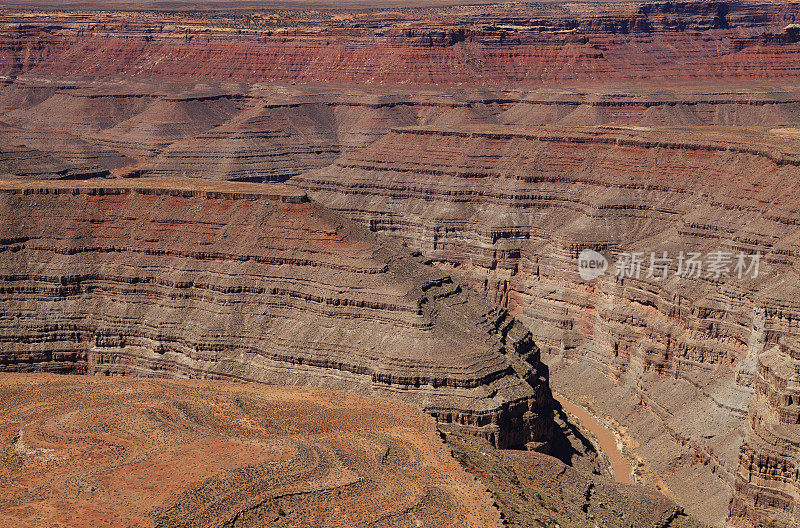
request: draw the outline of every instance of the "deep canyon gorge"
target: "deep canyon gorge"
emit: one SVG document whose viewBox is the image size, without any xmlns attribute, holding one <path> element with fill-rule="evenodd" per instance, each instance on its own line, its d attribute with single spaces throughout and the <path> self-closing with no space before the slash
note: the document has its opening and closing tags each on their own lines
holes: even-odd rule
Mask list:
<svg viewBox="0 0 800 528">
<path fill-rule="evenodd" d="M 337 475 L 301 494 L 340 493 L 371 471 L 388 487 L 370 456 L 435 459 L 450 479 L 425 484 L 410 506 L 385 518 L 362 505 L 374 525 L 546 526 L 544 514 L 564 526 L 682 526 L 791 527 L 800 524 L 800 167 L 800 4 L 779 2 L 529 3 L 347 7 L 186 5 L 112 7 L 92 2 L 71 7 L 2 5 L 0 28 L 0 371 L 138 377 L 161 379 L 156 394 L 169 431 L 186 411 L 170 378 L 314 387 L 327 403 L 346 390 L 361 408 L 388 400 L 410 424 L 400 434 L 381 418 L 379 440 L 338 425 L 349 441 L 330 445 L 325 434 L 291 445 Z M 590 445 L 551 395 L 551 386 L 609 426 L 632 468 L 636 487 L 596 480 L 599 469 Z M 271 516 L 295 526 L 322 522 L 302 507 L 258 494 L 202 521 L 207 526 L 254 526 Z M 196 487 L 155 523 L 173 527 L 189 504 L 205 504 L 208 488 Z M 433 426 L 410 408 L 432 416 L 449 451 L 477 481 L 466 482 L 442 457 Z M 608 260 L 608 269 L 597 278 L 584 278 L 578 264 L 587 250 Z M 193 413 L 190 430 L 198 431 L 230 429 L 226 419 Z M 57 450 L 66 433 L 46 433 L 68 426 L 41 423 L 38 440 Z M 10 447 L 15 465 L 46 452 Z M 703 256 L 703 271 L 679 273 L 689 255 Z M 620 258 L 640 256 L 640 269 L 616 273 Z M 252 420 L 253 396 L 247 388 L 240 419 Z M 233 388 L 225 388 L 214 405 L 230 408 Z M 571 490 L 550 510 L 546 500 L 558 490 Z M 11 426 L 2 428 L 11 447 L 21 435 Z M 433 507 L 443 496 L 453 507 L 448 514 Z M 714 253 L 728 265 L 714 274 Z M 245 434 L 272 438 L 269 427 Z M 408 479 L 422 478 L 402 464 Z M 151 389 L 129 386 L 140 397 Z"/>
</svg>

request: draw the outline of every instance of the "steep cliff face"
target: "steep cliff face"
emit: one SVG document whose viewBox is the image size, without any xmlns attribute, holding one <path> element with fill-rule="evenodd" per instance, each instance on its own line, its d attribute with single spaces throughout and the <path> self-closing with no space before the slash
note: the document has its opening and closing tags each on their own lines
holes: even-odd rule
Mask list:
<svg viewBox="0 0 800 528">
<path fill-rule="evenodd" d="M 131 184 L 5 186 L 3 210 L 11 234 L 4 238 L 4 369 L 162 376 L 206 376 L 330 386 L 406 398 L 443 420 L 504 446 L 546 441 L 548 396 L 533 337 L 550 356 L 556 386 L 615 421 L 644 479 L 711 523 L 721 524 L 727 511 L 740 526 L 787 523 L 796 514 L 795 433 L 778 417 L 795 416 L 783 366 L 788 351 L 775 345 L 800 332 L 798 207 L 800 37 L 796 4 L 725 2 L 614 3 L 524 4 L 339 12 L 308 10 L 241 15 L 213 13 L 0 13 L 0 172 L 3 178 L 79 179 L 94 176 L 182 176 L 222 180 L 289 181 L 368 228 L 394 236 L 446 271 L 434 272 L 340 222 L 286 189 L 271 194 L 206 184 Z M 730 255 L 730 276 L 676 274 L 684 256 Z M 589 248 L 611 259 L 610 269 L 596 281 L 580 278 L 577 256 Z M 615 259 L 631 252 L 642 258 L 640 273 L 614 278 Z M 669 255 L 668 278 L 649 275 L 650 259 Z M 456 284 L 467 281 L 501 309 L 493 310 Z M 733 269 L 739 254 L 762 268 Z M 508 314 L 530 326 L 531 338 Z"/>
<path fill-rule="evenodd" d="M 341 158 L 330 167 L 292 178 L 316 199 L 378 231 L 394 236 L 483 291 L 491 301 L 507 308 L 530 327 L 539 346 L 566 364 L 554 372 L 556 386 L 583 391 L 598 403 L 609 393 L 618 395 L 603 408 L 624 407 L 619 402 L 633 400 L 647 408 L 648 419 L 628 417 L 633 436 L 649 437 L 656 422 L 668 440 L 660 451 L 674 454 L 658 462 L 672 492 L 695 505 L 705 519 L 721 522 L 732 490 L 755 368 L 755 354 L 784 335 L 799 334 L 797 206 L 800 192 L 797 182 L 798 146 L 791 130 L 653 129 L 644 127 L 550 128 L 523 130 L 507 127 L 422 128 L 398 129 L 364 149 Z M 697 499 L 698 482 L 682 483 L 674 468 L 684 456 L 713 469 L 699 479 L 729 493 L 714 498 L 712 506 Z M 602 253 L 610 262 L 605 276 L 585 281 L 579 274 L 578 255 L 587 248 Z M 720 250 L 729 260 L 726 274 L 715 275 L 709 267 L 688 275 L 679 255 L 701 254 L 702 266 L 709 266 L 709 255 Z M 587 365 L 615 380 L 618 388 L 588 385 Z M 642 261 L 636 274 L 631 267 L 615 278 L 616 263 L 634 252 Z M 651 277 L 651 257 L 662 258 L 665 252 L 670 259 L 666 279 L 657 267 Z M 751 269 L 753 255 L 759 255 L 760 272 Z M 735 270 L 740 253 L 748 269 Z"/>
<path fill-rule="evenodd" d="M 150 13 L 146 16 L 126 17 L 111 13 L 25 16 L 9 13 L 0 38 L 0 72 L 13 77 L 27 72 L 78 75 L 203 78 L 221 80 L 354 84 L 478 84 L 482 85 L 557 84 L 579 81 L 684 81 L 727 79 L 752 80 L 798 78 L 798 38 L 784 28 L 796 21 L 798 6 L 791 4 L 733 2 L 660 4 L 614 3 L 613 7 L 600 4 L 507 4 L 463 9 L 395 10 L 353 14 L 349 20 L 324 10 L 313 20 L 304 19 L 305 12 L 281 19 L 279 14 L 257 17 L 218 17 L 187 14 L 184 19 Z"/>
<path fill-rule="evenodd" d="M 144 179 L 104 183 L 2 183 L 0 193 L 3 234 L 0 255 L 2 370 L 163 377 L 200 377 L 328 387 L 402 399 L 420 406 L 439 419 L 505 447 L 528 444 L 545 450 L 552 434 L 552 410 L 546 370 L 530 334 L 504 310 L 493 307 L 448 277 L 309 201 L 304 193 L 284 187 Z"/>
<path fill-rule="evenodd" d="M 736 479 L 736 494 L 730 508 L 731 522 L 737 526 L 749 528 L 766 525 L 781 528 L 795 526 L 800 515 L 800 407 L 800 345 L 797 338 L 782 338 L 779 344 L 759 356 L 755 383 L 756 391 L 750 406 L 749 429 L 745 444 L 741 448 Z"/>
</svg>

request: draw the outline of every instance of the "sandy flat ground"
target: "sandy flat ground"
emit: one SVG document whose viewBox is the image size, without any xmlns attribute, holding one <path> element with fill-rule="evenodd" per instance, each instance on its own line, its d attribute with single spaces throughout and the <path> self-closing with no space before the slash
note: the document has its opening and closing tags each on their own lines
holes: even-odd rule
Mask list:
<svg viewBox="0 0 800 528">
<path fill-rule="evenodd" d="M 498 526 L 499 515 L 482 488 L 452 459 L 434 430 L 433 420 L 414 407 L 332 391 L 194 380 L 153 380 L 31 374 L 0 374 L 0 439 L 3 443 L 0 470 L 0 526 L 94 527 L 105 526 L 218 526 L 236 517 L 243 526 L 365 526 L 380 521 L 387 526 Z"/>
</svg>

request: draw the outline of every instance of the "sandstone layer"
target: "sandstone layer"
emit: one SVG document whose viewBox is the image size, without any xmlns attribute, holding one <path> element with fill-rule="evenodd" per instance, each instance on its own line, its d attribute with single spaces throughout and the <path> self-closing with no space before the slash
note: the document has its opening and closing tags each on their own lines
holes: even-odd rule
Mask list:
<svg viewBox="0 0 800 528">
<path fill-rule="evenodd" d="M 366 146 L 400 126 L 444 127 L 501 124 L 527 127 L 547 125 L 690 126 L 760 126 L 774 128 L 800 128 L 800 91 L 789 85 L 773 88 L 744 85 L 719 91 L 714 89 L 643 88 L 609 89 L 482 89 L 463 87 L 457 90 L 407 88 L 319 87 L 230 82 L 74 79 L 23 75 L 0 91 L 0 168 L 5 178 L 50 179 L 77 179 L 112 175 L 180 177 L 249 181 L 283 181 L 302 172 L 330 165 L 338 156 Z"/>
<path fill-rule="evenodd" d="M 463 279 L 526 323 L 549 356 L 558 388 L 616 426 L 642 480 L 670 495 L 705 520 L 721 526 L 728 511 L 737 526 L 790 525 L 798 519 L 791 336 L 798 334 L 798 132 L 800 121 L 798 5 L 778 2 L 527 3 L 409 8 L 267 10 L 249 4 L 245 10 L 139 11 L 102 11 L 102 3 L 85 12 L 3 10 L 0 22 L 0 178 L 80 179 L 97 176 L 183 176 L 223 180 L 290 181 L 371 229 L 394 235 L 457 278 L 451 283 L 391 271 L 345 275 L 315 260 L 331 248 L 307 250 L 269 245 L 259 237 L 221 228 L 244 246 L 198 237 L 198 249 L 188 252 L 176 233 L 137 238 L 131 226 L 124 245 L 90 221 L 113 209 L 128 221 L 186 228 L 191 237 L 232 221 L 219 213 L 206 225 L 204 204 L 190 220 L 151 212 L 153 207 L 184 209 L 169 200 L 200 199 L 186 182 L 179 198 L 159 195 L 157 206 L 115 191 L 79 213 L 67 202 L 56 226 L 44 222 L 31 269 L 27 233 L 8 238 L 10 306 L 22 302 L 24 312 L 3 312 L 13 345 L 6 367 L 154 375 L 240 376 L 263 379 L 331 385 L 373 394 L 397 394 L 490 440 L 496 424 L 483 422 L 488 412 L 504 432 L 527 420 L 521 407 L 502 418 L 499 409 L 519 396 L 510 387 L 494 392 L 498 379 L 524 378 L 539 393 L 524 365 L 504 375 L 494 352 L 455 375 L 435 357 L 460 345 L 408 323 L 414 305 L 428 327 L 460 333 L 440 304 L 472 293 L 447 294 Z M 651 254 L 757 254 L 762 257 L 759 277 L 675 277 L 676 260 L 667 280 L 647 275 Z M 576 257 L 587 248 L 613 259 L 609 273 L 594 282 L 578 278 Z M 403 341 L 434 358 L 415 367 L 421 386 L 406 378 L 396 387 Z M 269 263 L 268 279 L 241 262 L 265 262 L 251 246 L 302 255 L 303 265 Z M 612 278 L 615 257 L 637 251 L 645 260 L 639 277 Z M 524 330 L 506 337 L 484 327 L 468 343 L 489 334 L 488 349 L 506 351 Z M 507 314 L 485 307 L 464 318 L 502 328 Z M 346 257 L 368 268 L 388 265 L 344 244 Z M 279 290 L 248 290 L 233 275 L 264 284 L 279 276 Z M 301 321 L 271 312 L 276 305 L 301 309 Z M 312 282 L 301 268 L 324 270 L 325 286 Z M 502 433 L 495 442 L 518 444 L 528 439 Z M 178 259 L 171 273 L 149 259 Z M 122 269 L 109 248 L 135 263 Z M 350 342 L 369 359 L 353 363 Z M 438 284 L 423 293 L 402 283 Z M 455 363 L 475 359 L 471 343 Z M 317 319 L 324 311 L 323 330 L 307 330 Z M 246 335 L 232 347 L 240 327 Z"/>
<path fill-rule="evenodd" d="M 394 236 L 479 289 L 492 301 L 508 309 L 530 327 L 541 349 L 567 362 L 555 365 L 555 383 L 567 393 L 606 399 L 606 408 L 622 412 L 629 402 L 646 407 L 646 419 L 635 419 L 634 438 L 658 438 L 662 447 L 650 451 L 668 489 L 707 521 L 722 522 L 732 492 L 758 353 L 784 336 L 798 334 L 798 208 L 797 166 L 800 149 L 793 129 L 606 127 L 547 127 L 532 129 L 505 126 L 400 128 L 363 149 L 340 158 L 332 166 L 291 179 L 320 202 L 380 232 Z M 728 273 L 677 276 L 678 256 L 698 252 L 705 258 L 716 250 L 730 255 Z M 611 262 L 608 272 L 596 281 L 580 279 L 577 257 L 584 248 L 603 253 Z M 615 277 L 615 262 L 634 251 L 643 259 L 640 274 Z M 685 483 L 682 474 L 668 469 L 687 456 L 697 466 L 699 481 Z M 735 273 L 738 254 L 760 256 L 760 272 Z M 586 366 L 601 370 L 620 387 L 587 384 Z M 665 251 L 670 258 L 666 278 L 657 270 L 649 277 L 651 253 L 661 258 Z M 698 486 L 728 491 L 722 494 L 699 494 Z"/>
<path fill-rule="evenodd" d="M 800 515 L 800 383 L 800 344 L 796 338 L 785 337 L 778 344 L 759 356 L 755 386 L 756 391 L 750 406 L 749 420 L 750 428 L 746 443 L 741 447 L 738 470 L 736 476 L 736 494 L 731 505 L 731 522 L 737 526 L 747 527 L 765 525 L 781 528 L 796 526 Z"/>
<path fill-rule="evenodd" d="M 2 374 L 0 378 L 0 442 L 0 524 L 6 526 L 57 527 L 136 526 L 140 527 L 371 526 L 500 527 L 499 515 L 484 488 L 463 472 L 436 435 L 432 420 L 410 405 L 361 397 L 337 391 L 204 381 L 132 380 L 46 375 Z"/>
<path fill-rule="evenodd" d="M 0 72 L 11 77 L 30 72 L 76 75 L 201 78 L 223 80 L 351 84 L 475 84 L 488 86 L 551 85 L 580 82 L 691 82 L 724 79 L 754 80 L 799 78 L 798 59 L 797 5 L 790 3 L 729 2 L 538 4 L 513 3 L 465 8 L 362 10 L 343 15 L 338 11 L 255 11 L 251 13 L 141 13 L 98 12 L 46 13 L 39 16 L 8 12 L 0 37 Z"/>
<path fill-rule="evenodd" d="M 219 183 L 155 178 L 92 182 L 3 182 L 0 187 L 3 232 L 0 265 L 2 370 L 159 377 L 193 377 L 326 387 L 401 399 L 418 405 L 437 418 L 503 447 L 526 445 L 546 450 L 552 434 L 552 402 L 545 369 L 530 333 L 503 309 L 492 307 L 478 295 L 394 245 L 383 241 L 308 200 L 303 192 L 275 184 Z"/>
</svg>

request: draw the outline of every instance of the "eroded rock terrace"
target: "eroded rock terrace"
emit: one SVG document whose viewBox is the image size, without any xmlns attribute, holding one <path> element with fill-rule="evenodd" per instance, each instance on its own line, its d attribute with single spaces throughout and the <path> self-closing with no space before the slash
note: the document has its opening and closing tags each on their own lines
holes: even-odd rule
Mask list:
<svg viewBox="0 0 800 528">
<path fill-rule="evenodd" d="M 551 434 L 552 415 L 547 373 L 529 333 L 503 309 L 493 308 L 474 292 L 425 265 L 402 248 L 381 240 L 308 200 L 303 192 L 282 186 L 200 182 L 193 180 L 134 179 L 108 182 L 44 183 L 40 184 L 5 182 L 0 187 L 4 232 L 0 262 L 2 301 L 2 368 L 6 371 L 31 371 L 160 377 L 195 377 L 328 387 L 399 398 L 416 404 L 443 421 L 454 423 L 501 446 L 522 446 L 530 442 L 545 450 Z"/>
</svg>

